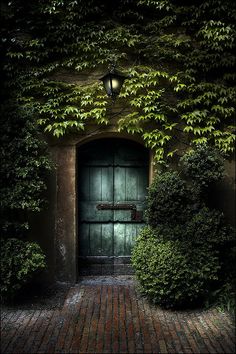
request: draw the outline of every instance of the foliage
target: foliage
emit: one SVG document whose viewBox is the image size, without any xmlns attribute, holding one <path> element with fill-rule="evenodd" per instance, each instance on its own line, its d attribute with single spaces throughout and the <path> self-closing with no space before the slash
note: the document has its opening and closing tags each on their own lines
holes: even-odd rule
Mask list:
<svg viewBox="0 0 236 354">
<path fill-rule="evenodd" d="M 163 306 L 171 307 L 188 306 L 202 300 L 207 304 L 217 303 L 224 306 L 228 295 L 228 307 L 232 307 L 232 288 L 235 281 L 235 234 L 233 229 L 225 222 L 223 213 L 217 210 L 208 208 L 203 198 L 205 194 L 193 191 L 198 191 L 204 186 L 210 186 L 213 182 L 222 178 L 223 172 L 221 159 L 215 150 L 206 146 L 197 145 L 194 151 L 189 152 L 181 159 L 185 164 L 185 176 L 188 180 L 188 184 L 180 174 L 174 171 L 163 172 L 156 175 L 148 193 L 147 202 L 147 219 L 149 226 L 142 231 L 135 245 L 132 256 L 132 263 L 143 292 L 153 301 Z M 200 172 L 202 168 L 203 178 L 201 179 Z M 196 178 L 193 172 L 200 176 Z M 194 177 L 194 183 L 190 182 Z"/>
<path fill-rule="evenodd" d="M 137 277 L 140 283 L 142 292 L 155 303 L 165 307 L 186 307 L 196 305 L 200 299 L 206 297 L 212 285 L 217 279 L 217 272 L 219 268 L 219 260 L 216 254 L 209 245 L 205 244 L 194 248 L 189 248 L 189 244 L 181 242 L 177 240 L 166 240 L 160 233 L 157 238 L 157 230 L 153 231 L 150 227 L 145 227 L 139 236 L 132 254 L 132 263 Z"/>
<path fill-rule="evenodd" d="M 229 249 L 229 247 L 225 247 L 221 248 L 220 253 L 221 253 L 220 258 L 224 260 L 221 265 L 221 268 L 219 274 L 219 284 L 217 289 L 211 291 L 207 299 L 206 304 L 207 307 L 213 306 L 213 305 L 222 311 L 228 311 L 234 318 L 235 316 L 236 305 L 235 302 L 236 280 L 236 271 L 234 266 L 236 259 L 236 248 L 234 242 L 234 246 Z"/>
<path fill-rule="evenodd" d="M 25 108 L 19 107 L 17 104 L 13 105 L 10 100 L 6 100 L 5 104 L 1 112 L 1 140 L 2 142 L 0 150 L 1 157 L 0 174 L 0 196 L 1 224 L 2 230 L 1 235 L 20 236 L 26 232 L 24 231 L 28 228 L 29 212 L 39 211 L 43 204 L 44 199 L 42 193 L 45 189 L 45 176 L 51 166 L 46 149 L 46 145 L 41 136 L 35 123 L 35 119 L 30 110 Z"/>
<path fill-rule="evenodd" d="M 1 295 L 4 300 L 9 297 L 13 298 L 22 287 L 39 271 L 45 268 L 45 258 L 39 245 L 33 242 L 25 242 L 14 238 L 10 238 L 7 240 L 1 240 L 1 278 L 2 282 L 1 287 Z"/>
<path fill-rule="evenodd" d="M 224 311 L 228 311 L 231 315 L 235 317 L 236 306 L 235 291 L 235 283 L 233 286 L 232 282 L 226 282 L 223 286 L 222 288 L 218 289 L 217 293 L 215 295 L 217 296 L 215 296 L 213 304 L 219 308 L 219 310 Z"/>
<path fill-rule="evenodd" d="M 184 234 L 186 235 L 186 239 L 190 239 L 193 243 L 200 244 L 206 243 L 218 248 L 227 243 L 231 243 L 234 239 L 234 231 L 232 227 L 226 223 L 223 213 L 216 210 L 211 210 L 206 207 L 202 207 L 188 220 L 186 222 L 184 226 L 185 227 Z"/>
<path fill-rule="evenodd" d="M 189 213 L 187 215 L 181 207 L 183 213 L 181 223 L 173 223 L 172 219 L 170 220 L 165 220 L 165 223 L 160 222 L 155 224 L 155 229 L 157 233 L 157 238 L 160 233 L 167 240 L 177 240 L 191 244 L 191 247 L 197 247 L 206 243 L 215 249 L 220 250 L 223 246 L 232 244 L 235 238 L 234 229 L 226 223 L 223 213 L 217 210 L 212 210 L 207 207 L 202 207 L 196 210 L 194 209 L 189 209 Z M 221 258 L 225 258 L 225 256 Z"/>
<path fill-rule="evenodd" d="M 226 153 L 234 151 L 235 131 L 234 123 L 236 98 L 235 89 L 235 28 L 236 6 L 234 0 L 205 0 L 182 2 L 175 0 L 162 1 L 134 0 L 109 1 L 105 0 L 72 0 L 68 1 L 58 0 L 35 1 L 30 3 L 20 0 L 13 0 L 3 7 L 2 49 L 5 54 L 4 71 L 7 78 L 7 85 L 15 90 L 15 96 L 23 106 L 31 107 L 37 115 L 39 123 L 45 131 L 59 137 L 67 133 L 84 130 L 92 121 L 96 124 L 107 124 L 113 113 L 108 100 L 103 91 L 102 84 L 90 81 L 69 83 L 58 78 L 61 72 L 77 75 L 91 73 L 96 69 L 103 70 L 111 60 L 119 63 L 121 67 L 129 76 L 125 83 L 119 99 L 121 105 L 126 108 L 118 115 L 117 126 L 118 130 L 141 135 L 147 146 L 154 150 L 157 161 L 162 162 L 177 154 L 179 142 L 196 144 L 208 142 Z"/>
<path fill-rule="evenodd" d="M 171 226 L 181 223 L 183 223 L 186 219 L 191 203 L 190 194 L 186 182 L 182 180 L 178 173 L 173 171 L 161 173 L 156 174 L 153 181 L 151 186 L 149 187 L 147 199 L 147 208 L 146 212 L 148 224 L 155 228 L 157 225 L 169 223 Z"/>
<path fill-rule="evenodd" d="M 180 163 L 182 167 L 184 174 L 194 182 L 195 187 L 197 186 L 205 192 L 207 187 L 214 182 L 218 182 L 223 178 L 224 174 L 224 162 L 223 158 L 216 149 L 213 148 L 206 144 L 202 144 L 184 154 L 184 156 L 180 159 Z"/>
</svg>

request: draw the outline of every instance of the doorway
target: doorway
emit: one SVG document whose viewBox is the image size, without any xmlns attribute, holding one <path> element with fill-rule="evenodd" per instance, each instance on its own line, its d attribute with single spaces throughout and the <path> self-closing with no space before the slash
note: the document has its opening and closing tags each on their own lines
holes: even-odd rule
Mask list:
<svg viewBox="0 0 236 354">
<path fill-rule="evenodd" d="M 149 151 L 141 145 L 135 142 L 124 139 L 112 138 L 114 139 L 99 139 L 81 146 L 78 150 L 78 231 L 78 275 L 98 275 L 131 274 L 130 258 L 133 245 L 140 230 L 145 224 L 144 220 L 145 198 L 147 193 L 149 169 Z"/>
</svg>

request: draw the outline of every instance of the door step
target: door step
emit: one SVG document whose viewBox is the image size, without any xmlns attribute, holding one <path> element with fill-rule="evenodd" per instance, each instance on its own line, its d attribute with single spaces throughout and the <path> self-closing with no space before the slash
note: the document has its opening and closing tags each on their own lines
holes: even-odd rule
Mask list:
<svg viewBox="0 0 236 354">
<path fill-rule="evenodd" d="M 78 280 L 78 284 L 82 286 L 83 285 L 135 285 L 136 281 L 134 276 L 128 275 L 119 275 L 117 276 L 87 276 L 79 277 Z"/>
<path fill-rule="evenodd" d="M 79 275 L 83 276 L 98 275 L 96 276 L 103 275 L 130 275 L 134 274 L 134 273 L 133 269 L 130 264 L 100 264 L 102 263 L 96 264 L 87 264 L 89 263 L 85 264 L 87 265 L 79 264 L 79 269 L 78 271 Z"/>
</svg>

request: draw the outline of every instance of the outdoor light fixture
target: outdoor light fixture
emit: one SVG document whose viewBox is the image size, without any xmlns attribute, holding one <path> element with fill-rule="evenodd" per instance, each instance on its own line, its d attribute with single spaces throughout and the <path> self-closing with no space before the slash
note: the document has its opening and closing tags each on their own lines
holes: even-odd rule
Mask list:
<svg viewBox="0 0 236 354">
<path fill-rule="evenodd" d="M 110 70 L 109 68 L 109 72 L 99 79 L 100 80 L 102 81 L 106 91 L 107 95 L 112 98 L 113 102 L 115 99 L 119 94 L 124 81 L 124 80 L 128 77 L 123 74 L 115 69 L 115 64 L 112 64 Z"/>
</svg>

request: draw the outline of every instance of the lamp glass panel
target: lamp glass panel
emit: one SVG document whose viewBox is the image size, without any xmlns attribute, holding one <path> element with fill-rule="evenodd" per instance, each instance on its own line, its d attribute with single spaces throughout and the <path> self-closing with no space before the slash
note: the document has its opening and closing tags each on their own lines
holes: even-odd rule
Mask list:
<svg viewBox="0 0 236 354">
<path fill-rule="evenodd" d="M 121 76 L 114 75 L 111 73 L 102 78 L 103 83 L 107 93 L 109 96 L 118 95 L 121 89 L 121 88 L 124 81 L 124 78 Z"/>
<path fill-rule="evenodd" d="M 114 77 L 110 80 L 112 80 L 112 89 L 115 91 L 120 88 L 120 81 L 116 78 Z"/>
</svg>

